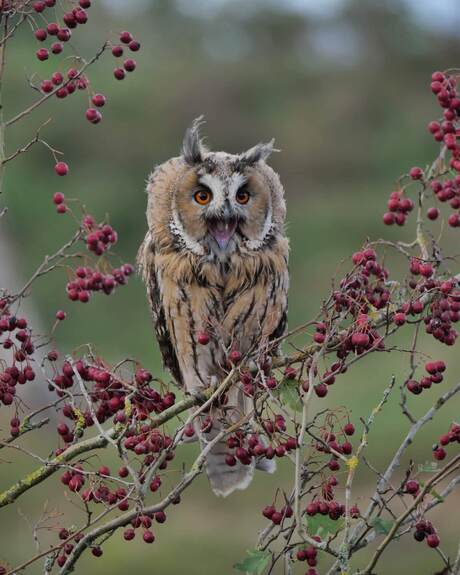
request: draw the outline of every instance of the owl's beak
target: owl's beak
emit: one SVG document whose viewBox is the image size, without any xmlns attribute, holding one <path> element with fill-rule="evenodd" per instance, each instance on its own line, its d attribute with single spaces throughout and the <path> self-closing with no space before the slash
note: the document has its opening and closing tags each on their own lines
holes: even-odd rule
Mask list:
<svg viewBox="0 0 460 575">
<path fill-rule="evenodd" d="M 216 241 L 220 248 L 220 249 L 224 250 L 226 249 L 236 230 L 237 226 L 237 222 L 236 218 L 227 218 L 225 219 L 220 219 L 212 220 L 208 223 L 208 227 L 209 231 Z"/>
</svg>

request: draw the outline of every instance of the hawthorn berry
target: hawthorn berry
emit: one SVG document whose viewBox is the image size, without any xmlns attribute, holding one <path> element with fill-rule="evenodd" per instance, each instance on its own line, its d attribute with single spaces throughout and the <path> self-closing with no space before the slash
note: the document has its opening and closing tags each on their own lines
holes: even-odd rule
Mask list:
<svg viewBox="0 0 460 575">
<path fill-rule="evenodd" d="M 57 175 L 62 176 L 66 176 L 68 173 L 69 169 L 68 165 L 64 162 L 58 162 L 55 166 L 55 171 Z"/>
<path fill-rule="evenodd" d="M 427 534 L 426 541 L 429 547 L 434 548 L 438 547 L 440 543 L 440 540 L 437 534 L 433 533 L 432 533 L 428 535 Z"/>
<path fill-rule="evenodd" d="M 63 321 L 66 317 L 66 313 L 62 310 L 58 310 L 56 313 L 56 319 L 60 321 Z"/>
<path fill-rule="evenodd" d="M 86 117 L 89 122 L 93 124 L 98 124 L 102 119 L 102 114 L 95 108 L 88 108 L 86 112 Z"/>
<path fill-rule="evenodd" d="M 136 52 L 140 50 L 140 44 L 138 41 L 132 40 L 128 45 L 129 49 L 134 52 Z"/>
<path fill-rule="evenodd" d="M 144 542 L 149 543 L 149 544 L 154 542 L 155 541 L 155 537 L 153 533 L 149 530 L 145 530 L 143 534 L 143 538 Z"/>
<path fill-rule="evenodd" d="M 49 52 L 46 48 L 42 48 L 38 50 L 37 50 L 36 54 L 37 58 L 41 61 L 44 61 L 48 59 L 49 57 Z"/>
<path fill-rule="evenodd" d="M 114 57 L 120 57 L 123 55 L 124 51 L 123 47 L 119 45 L 117 45 L 112 47 L 112 53 Z"/>
<path fill-rule="evenodd" d="M 197 338 L 198 343 L 201 345 L 206 345 L 209 343 L 210 339 L 208 333 L 204 332 L 199 332 Z"/>
<path fill-rule="evenodd" d="M 120 41 L 125 44 L 129 44 L 133 39 L 133 38 L 130 32 L 126 31 L 124 31 L 120 33 Z"/>
<path fill-rule="evenodd" d="M 415 180 L 419 180 L 422 179 L 423 175 L 423 170 L 419 167 L 414 167 L 410 169 L 409 174 L 411 178 Z"/>
<path fill-rule="evenodd" d="M 131 72 L 135 70 L 137 65 L 135 60 L 133 59 L 126 59 L 123 64 L 124 68 L 127 72 Z"/>
<path fill-rule="evenodd" d="M 92 97 L 92 102 L 94 106 L 98 107 L 102 107 L 105 105 L 106 101 L 106 97 L 102 94 L 94 94 Z"/>
<path fill-rule="evenodd" d="M 48 33 L 46 29 L 40 28 L 41 29 L 37 29 L 34 34 L 35 34 L 36 39 L 42 42 L 46 40 Z"/>
<path fill-rule="evenodd" d="M 121 68 L 116 68 L 114 71 L 114 77 L 118 80 L 123 80 L 125 77 L 125 71 Z"/>
</svg>

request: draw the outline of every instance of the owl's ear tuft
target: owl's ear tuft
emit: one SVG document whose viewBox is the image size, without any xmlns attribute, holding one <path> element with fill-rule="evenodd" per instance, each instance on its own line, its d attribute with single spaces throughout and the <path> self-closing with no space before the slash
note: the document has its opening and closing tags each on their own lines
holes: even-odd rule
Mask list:
<svg viewBox="0 0 460 575">
<path fill-rule="evenodd" d="M 182 154 L 185 161 L 188 165 L 193 166 L 202 163 L 205 150 L 200 137 L 200 128 L 204 121 L 204 117 L 200 116 L 194 120 L 191 126 L 187 130 L 184 137 L 182 148 Z"/>
<path fill-rule="evenodd" d="M 275 140 L 273 138 L 270 142 L 266 143 L 260 143 L 239 155 L 239 162 L 243 165 L 247 166 L 252 165 L 261 160 L 266 160 L 270 156 L 272 152 L 280 151 L 274 148 L 274 144 Z"/>
</svg>

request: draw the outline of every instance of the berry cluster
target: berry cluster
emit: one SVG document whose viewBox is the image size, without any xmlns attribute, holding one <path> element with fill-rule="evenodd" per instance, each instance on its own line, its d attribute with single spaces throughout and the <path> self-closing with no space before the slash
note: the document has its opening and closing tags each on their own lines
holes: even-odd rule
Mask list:
<svg viewBox="0 0 460 575">
<path fill-rule="evenodd" d="M 74 548 L 74 544 L 69 541 L 63 544 L 62 551 L 57 557 L 56 562 L 59 567 L 63 567 L 67 559 L 67 556 L 70 555 Z M 58 536 L 61 541 L 67 541 L 71 535 L 71 532 L 64 528 L 61 528 L 59 531 Z M 84 537 L 83 533 L 76 533 L 73 537 L 73 542 L 77 543 Z"/>
<path fill-rule="evenodd" d="M 278 414 L 274 416 L 274 420 L 266 420 L 264 423 L 264 429 L 269 439 L 268 444 L 265 439 L 256 434 L 252 434 L 245 436 L 243 432 L 239 431 L 227 438 L 227 445 L 229 449 L 234 451 L 226 455 L 225 461 L 228 466 L 232 467 L 236 465 L 238 460 L 242 465 L 250 465 L 253 459 L 262 457 L 269 460 L 275 457 L 281 458 L 298 447 L 296 439 L 293 437 L 286 436 L 286 424 L 283 416 Z"/>
<path fill-rule="evenodd" d="M 433 457 L 437 460 L 443 460 L 447 456 L 447 452 L 444 448 L 450 443 L 460 443 L 460 424 L 453 423 L 450 428 L 449 432 L 440 436 L 439 440 L 439 444 L 435 444 L 433 447 Z"/>
<path fill-rule="evenodd" d="M 314 500 L 308 504 L 305 510 L 306 514 L 312 517 L 318 514 L 324 515 L 328 515 L 332 520 L 337 520 L 344 515 L 345 511 L 345 506 L 341 504 L 334 500 Z M 328 483 L 324 489 L 326 495 L 330 496 L 331 491 L 328 487 L 332 483 Z"/>
<path fill-rule="evenodd" d="M 445 371 L 446 367 L 445 363 L 442 361 L 436 361 L 434 362 L 429 362 L 425 365 L 425 369 L 429 376 L 422 377 L 420 381 L 415 380 L 411 379 L 406 382 L 406 386 L 409 391 L 415 395 L 419 395 L 425 389 L 429 389 L 433 383 L 436 384 L 443 382 L 443 377 L 442 373 Z"/>
<path fill-rule="evenodd" d="M 414 203 L 410 198 L 404 197 L 402 191 L 392 191 L 388 203 L 388 210 L 390 210 L 383 215 L 383 220 L 386 225 L 391 225 L 395 223 L 400 226 L 403 226 L 409 213 L 414 209 Z"/>
<path fill-rule="evenodd" d="M 10 311 L 5 300 L 0 300 L 0 344 L 4 350 L 11 350 L 11 357 L 9 362 L 5 357 L 0 366 L 0 404 L 8 405 L 12 404 L 16 395 L 16 388 L 17 384 L 21 385 L 34 380 L 36 375 L 34 370 L 30 363 L 30 359 L 36 349 L 32 340 L 32 333 L 25 318 L 13 316 Z M 16 435 L 19 428 L 19 423 L 15 420 L 11 424 L 11 429 L 12 435 Z"/>
<path fill-rule="evenodd" d="M 448 201 L 450 208 L 455 211 L 448 218 L 448 224 L 452 227 L 460 227 L 460 175 L 457 175 L 453 178 L 448 178 L 443 181 L 433 180 L 430 185 L 434 194 L 439 201 L 444 203 Z M 427 213 L 429 219 L 436 220 L 440 211 L 435 208 L 430 208 Z"/>
<path fill-rule="evenodd" d="M 44 22 L 44 26 L 34 29 L 34 35 L 37 41 L 42 45 L 37 49 L 36 54 L 37 59 L 42 62 L 46 61 L 53 55 L 58 55 L 64 52 L 65 45 L 72 39 L 72 30 L 87 23 L 89 18 L 87 10 L 91 7 L 91 0 L 80 0 L 62 15 L 62 22 L 47 18 L 47 9 L 55 6 L 56 0 L 35 1 L 32 5 L 33 10 L 40 15 L 40 19 Z M 50 77 L 42 80 L 40 84 L 41 93 L 54 95 L 59 99 L 64 99 L 78 91 L 87 91 L 90 103 L 85 115 L 90 124 L 97 124 L 101 122 L 102 118 L 101 108 L 106 105 L 106 96 L 100 93 L 96 93 L 92 90 L 88 76 L 83 72 L 83 68 L 70 67 L 65 70 L 55 70 Z M 116 58 L 122 57 L 126 49 L 134 53 L 140 50 L 141 45 L 128 31 L 124 31 L 119 34 L 119 44 L 106 44 L 104 48 L 111 48 L 112 55 Z M 126 57 L 123 62 L 122 66 L 117 66 L 113 73 L 116 80 L 123 80 L 127 73 L 133 72 L 137 67 L 136 61 L 131 57 Z M 68 175 L 68 166 L 63 162 L 58 162 L 55 167 L 56 173 L 61 176 Z M 65 207 L 62 203 L 58 205 L 58 213 L 65 213 Z M 82 61 L 78 56 L 71 56 L 77 65 Z M 50 42 L 47 48 L 42 44 L 46 42 Z M 54 9 L 52 15 L 56 14 Z"/>
<path fill-rule="evenodd" d="M 83 220 L 83 226 L 87 233 L 85 240 L 87 245 L 88 250 L 93 252 L 96 256 L 101 256 L 116 243 L 118 239 L 117 233 L 109 224 L 96 224 L 93 217 L 89 215 L 86 215 Z"/>
<path fill-rule="evenodd" d="M 317 575 L 318 573 L 316 569 L 313 568 L 317 566 L 318 561 L 317 560 L 318 550 L 312 545 L 311 545 L 298 549 L 296 556 L 297 560 L 301 562 L 305 561 L 309 565 L 310 569 L 308 569 L 305 575 Z M 321 538 L 316 535 L 312 537 L 316 542 L 321 542 Z"/>
<path fill-rule="evenodd" d="M 384 308 L 388 303 L 390 299 L 390 293 L 388 289 L 385 285 L 388 275 L 387 270 L 378 263 L 376 253 L 372 248 L 367 248 L 353 254 L 352 260 L 356 267 L 354 271 L 346 277 L 340 281 L 340 289 L 333 293 L 336 311 L 340 312 L 346 310 L 356 317 L 360 314 L 367 313 L 371 306 L 378 310 Z"/>
<path fill-rule="evenodd" d="M 92 292 L 101 292 L 109 296 L 119 285 L 125 285 L 129 276 L 134 272 L 133 267 L 129 264 L 124 264 L 119 268 L 114 268 L 108 273 L 103 273 L 91 267 L 80 267 L 75 270 L 76 278 L 68 282 L 66 288 L 68 298 L 72 301 L 78 301 L 84 303 L 88 302 Z"/>
<path fill-rule="evenodd" d="M 457 123 L 460 116 L 460 96 L 457 86 L 457 77 L 437 71 L 433 73 L 431 80 L 431 90 L 437 96 L 438 102 L 443 111 L 442 118 L 432 121 L 428 125 L 428 130 L 432 135 L 435 141 L 443 144 L 450 155 L 449 165 L 455 172 L 460 172 L 460 146 L 457 141 L 458 135 Z M 452 227 L 460 227 L 460 174 L 452 178 L 447 178 L 441 181 L 435 179 L 430 182 L 430 186 L 435 198 L 442 202 L 449 202 L 450 206 L 454 211 L 448 218 L 448 224 Z M 384 223 L 388 225 L 396 224 L 404 225 L 408 214 L 414 207 L 413 201 L 409 198 L 403 197 L 403 191 L 396 191 L 391 193 L 388 203 L 388 210 L 383 217 Z M 421 181 L 424 189 L 430 178 L 430 173 L 417 166 L 410 168 L 409 177 L 414 181 Z M 433 221 L 438 219 L 440 213 L 438 207 L 430 207 L 426 213 L 427 218 Z"/>
<path fill-rule="evenodd" d="M 440 543 L 440 540 L 431 522 L 426 520 L 421 520 L 416 523 L 415 527 L 414 538 L 420 542 L 426 540 L 427 545 L 432 548 L 438 547 Z"/>
<path fill-rule="evenodd" d="M 436 283 L 439 290 L 439 295 L 430 303 L 428 315 L 424 318 L 426 333 L 430 334 L 439 341 L 449 346 L 453 345 L 457 339 L 458 333 L 452 326 L 453 323 L 457 323 L 460 319 L 460 291 L 458 291 L 458 282 L 454 279 Z"/>
<path fill-rule="evenodd" d="M 273 504 L 264 508 L 262 512 L 263 516 L 272 521 L 273 525 L 280 525 L 285 518 L 291 518 L 293 515 L 293 510 L 291 506 L 287 504 L 282 507 L 279 511 L 277 511 L 275 505 Z"/>
<path fill-rule="evenodd" d="M 114 374 L 101 363 L 93 365 L 81 360 L 76 361 L 74 367 L 66 360 L 60 369 L 54 367 L 55 372 L 50 389 L 55 391 L 59 397 L 64 397 L 64 391 L 72 388 L 75 384 L 75 369 L 83 381 L 94 384 L 90 391 L 90 395 L 98 422 L 102 423 L 114 416 L 114 423 L 126 423 L 130 420 L 124 411 L 126 398 L 130 397 L 131 417 L 138 421 L 146 420 L 151 413 L 160 413 L 175 404 L 175 395 L 171 392 L 167 392 L 163 396 L 150 385 L 153 379 L 151 374 L 142 368 L 137 369 L 133 375 L 126 380 Z M 93 424 L 93 419 L 89 410 L 83 411 L 83 422 L 71 406 L 67 405 L 63 407 L 63 415 L 72 421 L 83 429 Z M 138 434 L 132 430 L 126 433 L 128 437 L 134 437 L 129 442 L 130 448 L 141 441 L 145 434 L 145 430 Z M 69 437 L 67 428 L 59 427 L 58 432 L 69 444 L 73 439 L 73 432 Z M 54 352 L 51 359 L 54 363 L 56 356 Z"/>
<path fill-rule="evenodd" d="M 121 44 L 126 45 L 130 51 L 135 52 L 140 51 L 140 43 L 134 39 L 131 33 L 127 31 L 122 31 L 119 36 L 120 44 L 112 46 L 112 53 L 115 58 L 119 58 L 123 56 L 124 52 L 124 48 Z M 126 77 L 126 72 L 132 72 L 136 69 L 137 65 L 136 61 L 131 58 L 126 58 L 123 63 L 123 67 L 116 67 L 114 71 L 114 77 L 118 80 L 122 80 Z"/>
</svg>

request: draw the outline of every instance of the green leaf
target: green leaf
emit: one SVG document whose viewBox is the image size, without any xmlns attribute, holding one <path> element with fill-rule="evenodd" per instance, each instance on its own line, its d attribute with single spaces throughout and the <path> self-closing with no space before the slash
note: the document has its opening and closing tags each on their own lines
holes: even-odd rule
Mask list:
<svg viewBox="0 0 460 575">
<path fill-rule="evenodd" d="M 430 490 L 430 494 L 441 503 L 444 502 L 444 498 L 433 488 Z"/>
<path fill-rule="evenodd" d="M 435 461 L 426 461 L 425 463 L 421 464 L 418 465 L 418 471 L 421 472 L 427 472 L 431 473 L 439 471 L 438 470 L 438 463 Z"/>
<path fill-rule="evenodd" d="M 318 534 L 323 536 L 327 534 L 335 535 L 339 531 L 343 528 L 344 520 L 343 518 L 339 518 L 338 520 L 334 520 L 329 517 L 329 515 L 323 515 L 318 513 L 312 517 L 308 517 L 308 531 L 311 536 Z"/>
<path fill-rule="evenodd" d="M 247 557 L 241 562 L 234 565 L 234 568 L 245 573 L 250 574 L 261 575 L 271 562 L 271 553 L 268 551 L 252 550 L 248 550 L 247 553 L 248 557 Z"/>
<path fill-rule="evenodd" d="M 282 403 L 290 408 L 295 411 L 302 411 L 303 407 L 302 401 L 300 397 L 298 387 L 299 385 L 297 381 L 291 380 L 286 379 L 280 384 L 276 390 L 280 399 Z"/>
<path fill-rule="evenodd" d="M 393 520 L 389 519 L 384 519 L 380 517 L 376 517 L 371 523 L 377 533 L 382 534 L 388 534 L 394 522 Z"/>
</svg>

